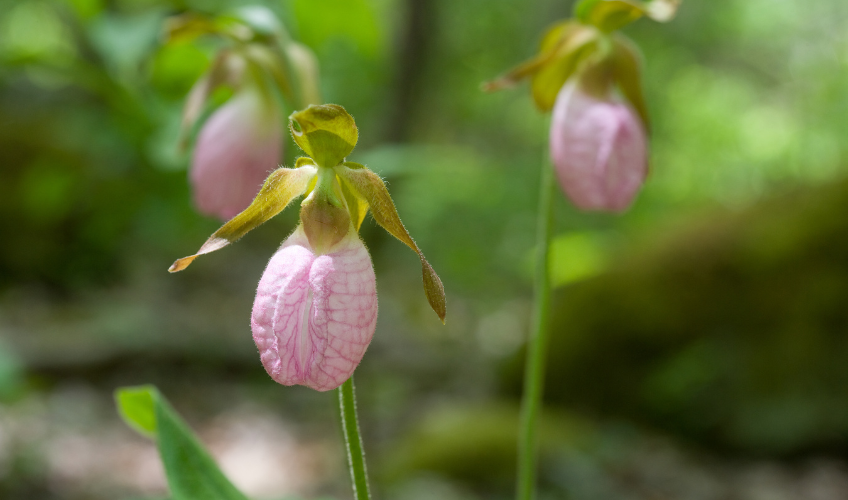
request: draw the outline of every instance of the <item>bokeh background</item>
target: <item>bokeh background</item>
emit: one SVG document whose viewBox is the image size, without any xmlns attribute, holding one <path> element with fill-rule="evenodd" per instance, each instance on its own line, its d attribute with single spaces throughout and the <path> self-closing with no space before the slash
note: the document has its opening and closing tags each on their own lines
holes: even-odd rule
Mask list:
<svg viewBox="0 0 848 500">
<path fill-rule="evenodd" d="M 645 87 L 653 122 L 650 177 L 632 210 L 621 216 L 578 213 L 558 196 L 554 264 L 553 344 L 549 362 L 540 479 L 543 499 L 848 499 L 848 34 L 848 4 L 841 0 L 685 0 L 675 21 L 665 26 L 642 20 L 625 30 L 645 52 Z M 0 497 L 6 499 L 163 498 L 168 494 L 154 445 L 126 429 L 114 410 L 111 391 L 122 385 L 155 383 L 200 434 L 234 482 L 255 498 L 349 498 L 335 394 L 277 386 L 263 371 L 250 336 L 249 313 L 256 284 L 269 257 L 296 223 L 292 209 L 225 250 L 199 260 L 183 274 L 166 273 L 173 259 L 192 253 L 219 224 L 194 212 L 187 184 L 187 153 L 177 147 L 181 100 L 210 62 L 213 44 L 161 45 L 162 20 L 187 9 L 219 14 L 239 2 L 132 0 L 2 0 L 0 12 Z M 445 283 L 449 305 L 446 327 L 430 311 L 421 288 L 417 257 L 367 219 L 361 233 L 373 256 L 381 304 L 377 332 L 357 375 L 359 410 L 376 496 L 401 500 L 505 499 L 511 497 L 523 347 L 529 321 L 535 208 L 539 171 L 547 141 L 548 117 L 536 113 L 525 87 L 493 95 L 479 92 L 479 84 L 532 54 L 544 28 L 572 11 L 567 0 L 281 0 L 264 2 L 319 57 L 325 99 L 346 106 L 360 126 L 360 143 L 350 159 L 364 163 L 387 179 L 403 220 Z M 288 165 L 298 153 L 289 139 L 285 152 Z"/>
</svg>

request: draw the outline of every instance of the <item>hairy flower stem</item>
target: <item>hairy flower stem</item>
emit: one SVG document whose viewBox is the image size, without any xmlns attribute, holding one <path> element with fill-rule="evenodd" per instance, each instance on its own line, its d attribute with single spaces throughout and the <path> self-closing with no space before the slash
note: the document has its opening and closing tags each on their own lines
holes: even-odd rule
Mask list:
<svg viewBox="0 0 848 500">
<path fill-rule="evenodd" d="M 534 305 L 531 335 L 528 341 L 521 413 L 520 417 L 518 447 L 518 476 L 516 496 L 517 500 L 533 500 L 536 482 L 538 421 L 542 405 L 543 387 L 549 330 L 550 302 L 549 253 L 553 214 L 552 206 L 554 182 L 554 173 L 546 152 L 541 171 L 534 286 Z"/>
<path fill-rule="evenodd" d="M 353 376 L 351 377 L 339 387 L 339 401 L 347 453 L 355 500 L 371 500 L 368 482 L 364 451 L 359 431 Z"/>
</svg>

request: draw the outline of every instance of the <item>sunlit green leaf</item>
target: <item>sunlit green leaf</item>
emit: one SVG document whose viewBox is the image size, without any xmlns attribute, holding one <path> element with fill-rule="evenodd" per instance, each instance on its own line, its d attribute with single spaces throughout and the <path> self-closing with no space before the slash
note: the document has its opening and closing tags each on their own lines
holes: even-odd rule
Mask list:
<svg viewBox="0 0 848 500">
<path fill-rule="evenodd" d="M 590 232 L 575 232 L 557 236 L 551 241 L 550 256 L 550 274 L 551 286 L 556 287 L 566 285 L 594 277 L 607 270 L 609 253 L 606 239 L 601 235 Z"/>
<path fill-rule="evenodd" d="M 173 500 L 248 500 L 245 496 L 224 476 L 212 458 L 186 424 L 153 386 L 140 386 L 119 389 L 115 395 L 119 412 L 131 427 L 146 436 L 156 440 L 167 478 Z"/>
<path fill-rule="evenodd" d="M 119 413 L 126 423 L 136 431 L 150 438 L 155 438 L 157 434 L 157 425 L 155 409 L 155 397 L 156 389 L 151 386 L 142 386 L 119 389 L 115 394 L 116 401 Z"/>
</svg>

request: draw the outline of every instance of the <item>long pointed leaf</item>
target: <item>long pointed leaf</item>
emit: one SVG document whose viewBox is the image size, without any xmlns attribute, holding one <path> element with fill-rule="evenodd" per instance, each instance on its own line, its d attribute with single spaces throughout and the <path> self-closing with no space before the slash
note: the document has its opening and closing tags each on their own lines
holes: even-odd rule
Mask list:
<svg viewBox="0 0 848 500">
<path fill-rule="evenodd" d="M 130 426 L 144 435 L 156 440 L 164 467 L 173 500 L 247 500 L 246 496 L 239 491 L 222 473 L 215 462 L 194 434 L 154 386 L 143 386 L 123 388 L 116 391 L 115 398 L 120 414 Z"/>
</svg>

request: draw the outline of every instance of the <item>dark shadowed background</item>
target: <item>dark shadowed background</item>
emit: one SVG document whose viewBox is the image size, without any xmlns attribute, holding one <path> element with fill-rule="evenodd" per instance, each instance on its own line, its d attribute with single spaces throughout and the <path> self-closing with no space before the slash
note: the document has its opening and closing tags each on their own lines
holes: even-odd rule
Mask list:
<svg viewBox="0 0 848 500">
<path fill-rule="evenodd" d="M 554 310 L 540 481 L 542 499 L 848 499 L 848 5 L 842 0 L 684 0 L 677 19 L 665 26 L 642 20 L 626 30 L 645 53 L 645 86 L 653 123 L 650 178 L 631 211 L 621 216 L 578 213 L 559 195 L 554 250 Z M 266 262 L 297 221 L 292 208 L 227 249 L 199 260 L 185 273 L 168 275 L 170 262 L 193 252 L 219 225 L 192 210 L 187 181 L 187 154 L 176 145 L 182 99 L 212 58 L 213 44 L 161 45 L 164 18 L 187 9 L 219 14 L 239 2 L 130 0 L 2 0 L 0 15 L 0 499 L 162 498 L 168 494 L 154 445 L 126 429 L 114 410 L 111 393 L 118 386 L 154 382 L 200 434 L 234 482 L 255 498 L 349 498 L 335 394 L 278 386 L 264 373 L 250 335 L 249 318 L 254 290 Z M 526 88 L 494 94 L 480 93 L 479 84 L 532 54 L 545 27 L 570 14 L 571 2 L 558 0 L 284 0 L 264 3 L 319 57 L 325 99 L 345 106 L 360 127 L 360 142 L 352 157 L 387 178 L 402 219 L 446 284 L 448 320 L 443 327 L 424 300 L 417 257 L 367 219 L 361 233 L 374 259 L 381 307 L 376 336 L 356 374 L 360 414 L 376 496 L 401 500 L 505 499 L 511 497 L 523 341 L 529 325 L 536 186 L 547 139 L 548 117 L 536 113 Z M 289 139 L 285 151 L 287 166 L 299 154 Z"/>
</svg>

